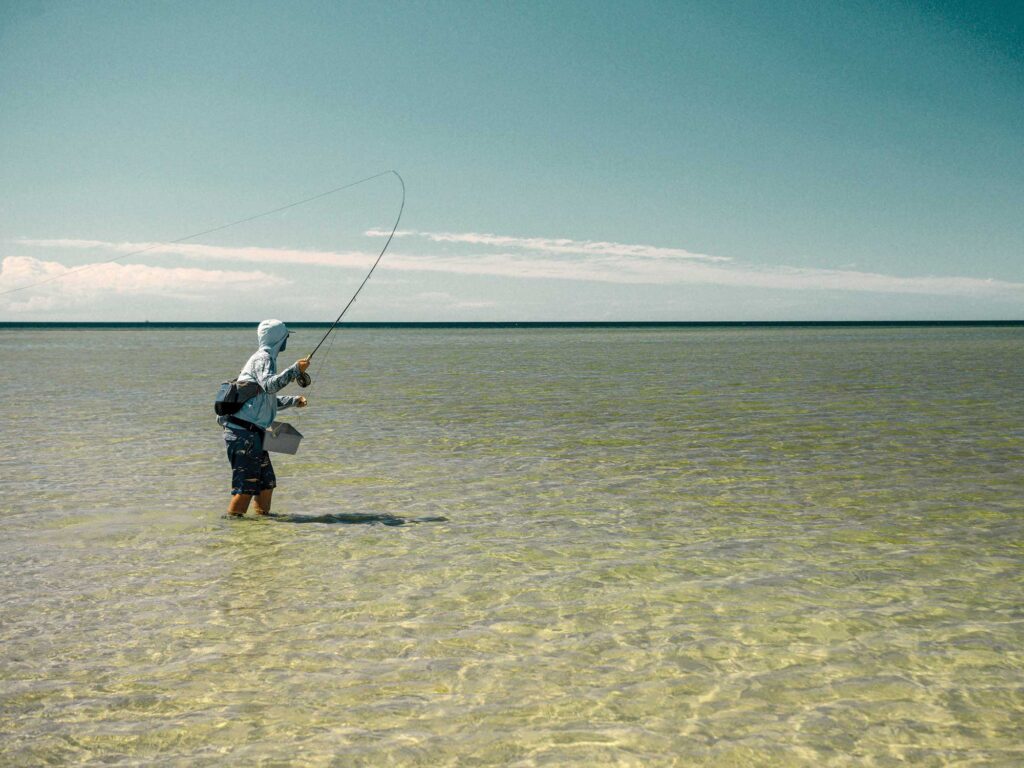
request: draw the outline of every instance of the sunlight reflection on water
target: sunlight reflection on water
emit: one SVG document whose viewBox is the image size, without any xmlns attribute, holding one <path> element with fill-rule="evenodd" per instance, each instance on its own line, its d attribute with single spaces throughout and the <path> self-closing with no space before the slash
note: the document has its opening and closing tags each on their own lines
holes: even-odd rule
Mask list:
<svg viewBox="0 0 1024 768">
<path fill-rule="evenodd" d="M 250 353 L 251 331 L 0 331 L 7 399 L 26 389 L 20 371 L 49 371 L 32 381 L 31 407 L 9 408 L 4 429 L 0 623 L 0 762 L 223 764 L 766 764 L 1016 763 L 1024 704 L 1022 534 L 1024 421 L 1019 372 L 1024 344 L 1022 329 L 935 329 L 344 331 L 317 376 L 306 412 L 282 412 L 307 435 L 299 455 L 275 458 L 279 482 L 273 519 L 223 520 L 229 472 L 210 404 L 214 390 Z"/>
</svg>

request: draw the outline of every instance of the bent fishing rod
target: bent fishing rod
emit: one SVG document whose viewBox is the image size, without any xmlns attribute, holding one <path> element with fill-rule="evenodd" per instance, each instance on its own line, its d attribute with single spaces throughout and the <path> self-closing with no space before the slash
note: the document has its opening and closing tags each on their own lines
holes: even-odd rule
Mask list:
<svg viewBox="0 0 1024 768">
<path fill-rule="evenodd" d="M 355 301 L 359 294 L 370 278 L 380 262 L 397 231 L 404 208 L 406 196 L 406 189 L 403 178 L 397 171 L 391 170 L 378 175 L 393 174 L 400 181 L 402 194 L 400 208 L 392 229 L 382 249 L 366 275 L 346 305 L 313 350 L 305 359 L 310 362 L 315 354 L 335 329 L 345 314 Z M 296 380 L 300 387 L 304 388 L 311 385 L 312 380 L 308 372 L 302 371 Z"/>
</svg>

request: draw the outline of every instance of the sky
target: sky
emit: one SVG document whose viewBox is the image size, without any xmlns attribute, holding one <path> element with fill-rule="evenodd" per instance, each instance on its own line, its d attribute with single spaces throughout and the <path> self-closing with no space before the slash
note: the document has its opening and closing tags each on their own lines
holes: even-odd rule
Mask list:
<svg viewBox="0 0 1024 768">
<path fill-rule="evenodd" d="M 397 177 L 389 174 L 293 208 L 175 244 L 185 237 L 272 210 L 394 168 L 408 189 L 400 227 L 378 269 L 345 318 L 352 321 L 744 320 L 1024 319 L 1024 7 L 1018 2 L 600 2 L 174 2 L 0 0 L 0 321 L 65 320 L 128 321 L 331 321 L 345 304 L 386 242 L 403 197 Z"/>
</svg>

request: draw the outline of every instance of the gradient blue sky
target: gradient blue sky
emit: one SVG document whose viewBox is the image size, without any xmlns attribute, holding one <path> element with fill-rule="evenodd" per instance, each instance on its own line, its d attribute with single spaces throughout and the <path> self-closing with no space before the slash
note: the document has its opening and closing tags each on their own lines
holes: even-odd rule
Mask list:
<svg viewBox="0 0 1024 768">
<path fill-rule="evenodd" d="M 1024 7 L 1019 3 L 870 2 L 628 3 L 54 2 L 0 1 L 0 291 L 284 204 L 391 167 L 402 172 L 409 189 L 402 233 L 348 317 L 352 320 L 903 319 L 1024 318 Z M 332 320 L 371 263 L 399 204 L 397 183 L 384 179 L 289 213 L 197 240 L 191 252 L 161 249 L 0 298 L 0 320 L 193 320 Z"/>
</svg>

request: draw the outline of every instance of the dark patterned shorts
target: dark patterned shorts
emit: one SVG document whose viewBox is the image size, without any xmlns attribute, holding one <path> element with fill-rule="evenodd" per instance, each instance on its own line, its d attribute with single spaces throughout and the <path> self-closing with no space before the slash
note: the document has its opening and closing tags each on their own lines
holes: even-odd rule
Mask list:
<svg viewBox="0 0 1024 768">
<path fill-rule="evenodd" d="M 232 468 L 232 494 L 258 495 L 262 490 L 276 488 L 276 478 L 268 452 L 262 450 L 262 434 L 226 426 L 224 433 L 228 459 Z"/>
</svg>

